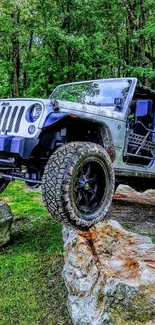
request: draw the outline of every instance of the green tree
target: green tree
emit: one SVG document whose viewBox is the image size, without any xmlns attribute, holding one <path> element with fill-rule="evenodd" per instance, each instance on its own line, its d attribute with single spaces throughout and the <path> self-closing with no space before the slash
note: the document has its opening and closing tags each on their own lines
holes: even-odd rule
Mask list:
<svg viewBox="0 0 155 325">
<path fill-rule="evenodd" d="M 56 0 L 52 1 L 48 0 L 1 0 L 0 9 L 0 71 L 1 75 L 0 84 L 0 97 L 13 96 L 48 96 L 57 84 L 88 79 L 128 76 L 136 76 L 140 78 L 145 85 L 149 84 L 155 89 L 155 26 L 154 19 L 155 9 L 153 5 L 153 0 L 111 0 L 111 3 L 107 0 Z"/>
</svg>

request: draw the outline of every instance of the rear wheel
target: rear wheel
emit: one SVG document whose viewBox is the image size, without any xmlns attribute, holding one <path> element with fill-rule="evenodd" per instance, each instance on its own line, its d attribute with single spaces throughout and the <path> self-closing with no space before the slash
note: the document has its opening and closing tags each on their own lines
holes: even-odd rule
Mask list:
<svg viewBox="0 0 155 325">
<path fill-rule="evenodd" d="M 43 199 L 48 210 L 53 218 L 60 222 L 72 225 L 81 228 L 88 228 L 92 226 L 103 219 L 107 212 L 111 203 L 114 190 L 114 172 L 112 163 L 108 154 L 101 146 L 94 143 L 82 142 L 72 142 L 74 143 L 69 143 L 56 150 L 54 154 L 49 159 L 45 169 L 42 181 L 42 187 Z"/>
</svg>

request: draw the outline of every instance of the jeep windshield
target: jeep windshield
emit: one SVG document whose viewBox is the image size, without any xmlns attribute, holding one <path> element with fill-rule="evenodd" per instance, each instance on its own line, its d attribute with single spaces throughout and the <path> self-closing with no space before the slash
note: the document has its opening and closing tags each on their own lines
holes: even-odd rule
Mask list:
<svg viewBox="0 0 155 325">
<path fill-rule="evenodd" d="M 75 83 L 62 85 L 59 86 L 55 89 L 50 97 L 51 99 L 65 101 L 74 102 L 84 104 L 99 106 L 110 106 L 115 107 L 115 99 L 121 99 L 123 104 L 128 94 L 132 81 L 127 79 L 113 79 L 109 80 L 100 80 L 84 82 Z"/>
</svg>

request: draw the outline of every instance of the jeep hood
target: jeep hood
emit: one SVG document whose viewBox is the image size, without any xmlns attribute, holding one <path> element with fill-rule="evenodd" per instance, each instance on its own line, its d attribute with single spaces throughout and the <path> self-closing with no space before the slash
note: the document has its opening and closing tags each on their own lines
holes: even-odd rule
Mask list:
<svg viewBox="0 0 155 325">
<path fill-rule="evenodd" d="M 99 115 L 103 117 L 110 118 L 118 120 L 123 120 L 124 118 L 124 116 L 120 109 L 114 106 L 115 105 L 107 106 L 99 106 L 84 104 L 73 102 L 66 101 L 62 101 L 58 100 L 57 102 L 59 103 L 60 111 L 66 112 L 67 113 L 79 115 L 88 114 L 95 115 Z"/>
</svg>

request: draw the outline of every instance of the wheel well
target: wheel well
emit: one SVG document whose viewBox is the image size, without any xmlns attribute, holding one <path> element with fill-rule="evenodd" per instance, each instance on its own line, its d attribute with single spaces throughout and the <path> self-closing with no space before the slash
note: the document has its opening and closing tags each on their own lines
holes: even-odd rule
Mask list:
<svg viewBox="0 0 155 325">
<path fill-rule="evenodd" d="M 105 148 L 112 160 L 113 162 L 115 158 L 115 153 L 113 141 L 109 127 L 104 123 L 101 124 L 84 120 L 73 120 L 73 118 L 67 126 L 67 142 L 74 141 L 84 141 L 93 142 L 98 144 Z"/>
<path fill-rule="evenodd" d="M 84 142 L 93 142 L 98 144 L 105 148 L 113 162 L 115 158 L 115 153 L 113 141 L 109 127 L 104 123 L 99 123 L 77 118 L 70 118 L 61 121 L 55 126 L 48 127 L 41 135 L 40 142 L 41 148 L 44 148 L 46 152 L 46 150 L 50 150 L 51 153 L 55 151 L 58 147 L 66 143 L 71 142 L 79 141 Z"/>
</svg>

